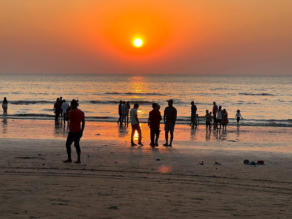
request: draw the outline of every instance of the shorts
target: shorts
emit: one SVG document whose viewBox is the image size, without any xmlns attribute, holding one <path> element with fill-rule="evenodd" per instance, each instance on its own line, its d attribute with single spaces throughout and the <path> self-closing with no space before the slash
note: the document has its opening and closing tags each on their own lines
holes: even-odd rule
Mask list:
<svg viewBox="0 0 292 219">
<path fill-rule="evenodd" d="M 223 119 L 217 119 L 217 121 L 215 121 L 219 124 L 221 124 L 222 120 Z"/>
<path fill-rule="evenodd" d="M 206 126 L 210 126 L 211 125 L 210 121 L 207 121 L 206 124 Z"/>
<path fill-rule="evenodd" d="M 237 117 L 237 122 L 241 121 L 240 120 L 240 117 Z"/>
<path fill-rule="evenodd" d="M 82 133 L 81 131 L 79 132 L 69 132 L 67 137 L 66 144 L 68 146 L 70 146 L 74 141 L 75 146 L 78 145 L 79 145 L 80 139 L 82 137 Z"/>
<path fill-rule="evenodd" d="M 175 123 L 170 122 L 166 122 L 165 125 L 165 130 L 166 132 L 171 131 L 169 132 L 174 132 Z"/>
</svg>

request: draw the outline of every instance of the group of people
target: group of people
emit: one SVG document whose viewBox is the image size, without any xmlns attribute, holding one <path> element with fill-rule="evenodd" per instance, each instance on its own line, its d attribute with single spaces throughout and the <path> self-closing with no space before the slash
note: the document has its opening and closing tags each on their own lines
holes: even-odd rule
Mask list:
<svg viewBox="0 0 292 219">
<path fill-rule="evenodd" d="M 54 106 L 55 120 L 57 121 L 61 115 L 61 118 L 63 118 L 64 125 L 67 120 L 67 115 L 70 109 L 69 103 L 67 102 L 66 101 L 66 100 L 61 97 L 59 97 L 58 99 L 57 97 L 55 104 L 54 102 Z"/>
<path fill-rule="evenodd" d="M 173 105 L 173 100 L 168 100 L 168 106 L 165 108 L 163 117 L 165 134 L 165 142 L 163 145 L 167 147 L 168 146 L 172 146 L 174 134 L 174 129 L 177 117 L 177 111 L 175 107 Z M 154 147 L 158 146 L 158 142 L 160 133 L 160 123 L 162 119 L 162 117 L 160 111 L 160 105 L 156 103 L 152 103 L 152 110 L 149 112 L 148 125 L 150 129 L 150 146 Z M 139 104 L 135 103 L 133 108 L 131 109 L 130 114 L 130 119 L 132 128 L 131 137 L 131 146 L 137 146 L 134 142 L 134 135 L 137 130 L 138 133 L 138 144 L 142 146 L 143 145 L 141 141 L 142 139 L 142 135 L 137 111 L 139 107 Z"/>
<path fill-rule="evenodd" d="M 212 112 L 206 111 L 205 120 L 206 118 L 206 129 L 210 131 L 212 122 L 214 129 L 221 130 L 221 128 L 226 131 L 227 124 L 229 123 L 227 110 L 222 108 L 222 106 L 217 106 L 216 102 L 213 102 L 213 108 Z M 164 146 L 172 146 L 174 134 L 174 129 L 177 117 L 177 111 L 175 107 L 173 107 L 173 100 L 168 100 L 168 105 L 165 109 L 163 118 L 164 122 L 165 138 L 165 142 Z M 150 129 L 150 146 L 154 147 L 158 146 L 158 142 L 160 133 L 160 124 L 162 117 L 160 111 L 160 105 L 157 103 L 153 103 L 152 106 L 153 110 L 149 112 L 148 125 Z M 140 105 L 136 103 L 130 112 L 130 119 L 132 128 L 131 137 L 131 146 L 137 146 L 134 142 L 134 135 L 137 130 L 138 133 L 138 144 L 143 145 L 141 141 L 142 139 L 142 135 L 138 117 L 137 111 Z M 198 121 L 197 107 L 193 100 L 191 103 L 191 128 L 197 127 Z M 239 125 L 239 122 L 242 118 L 240 111 L 241 110 L 237 110 L 236 117 L 237 125 Z M 168 137 L 170 133 L 170 139 Z"/>
<path fill-rule="evenodd" d="M 226 130 L 227 125 L 229 121 L 228 116 L 227 110 L 226 109 L 222 109 L 222 106 L 217 106 L 216 102 L 213 102 L 213 106 L 212 113 L 207 110 L 206 111 L 206 116 L 205 114 L 206 122 L 206 128 L 212 129 L 211 128 L 211 123 L 213 118 L 213 121 L 214 129 L 221 129 L 222 126 L 223 130 Z M 236 117 L 237 125 L 239 125 L 239 121 L 242 119 L 243 119 L 241 115 L 239 108 L 235 116 Z M 212 114 L 213 112 L 213 116 L 212 118 Z"/>
<path fill-rule="evenodd" d="M 82 137 L 85 126 L 85 115 L 78 107 L 78 100 L 73 99 L 70 105 L 66 100 L 59 96 L 54 104 L 55 119 L 58 120 L 60 116 L 64 118 L 64 123 L 68 120 L 69 131 L 66 142 L 66 146 L 68 158 L 63 162 L 68 163 L 72 162 L 71 155 L 71 145 L 73 142 L 76 149 L 77 155 L 76 163 L 80 163 L 80 157 L 81 153 L 80 146 L 80 138 Z M 152 104 L 152 109 L 149 113 L 148 121 L 148 125 L 150 129 L 150 146 L 155 148 L 158 144 L 160 133 L 160 125 L 162 118 L 164 122 L 165 140 L 164 147 L 173 146 L 174 130 L 177 118 L 177 111 L 173 104 L 173 100 L 169 99 L 167 108 L 165 106 L 163 118 L 161 115 L 160 110 L 160 106 L 157 102 Z M 143 146 L 142 139 L 142 134 L 138 114 L 139 103 L 135 103 L 132 109 L 130 111 L 130 102 L 120 101 L 119 108 L 119 117 L 118 124 L 128 126 L 129 120 L 129 111 L 130 113 L 130 120 L 132 129 L 131 136 L 131 146 L 137 146 L 134 142 L 134 137 L 136 130 L 138 133 L 138 144 Z M 222 109 L 222 106 L 217 106 L 216 102 L 213 102 L 213 107 L 212 112 L 206 111 L 206 128 L 211 130 L 211 124 L 213 119 L 214 129 L 221 129 L 221 125 L 225 131 L 228 123 L 228 114 L 226 109 Z M 197 107 L 193 100 L 191 103 L 191 124 L 192 128 L 198 125 L 198 120 Z M 3 113 L 7 115 L 8 101 L 5 96 L 2 102 Z M 240 110 L 237 110 L 236 117 L 237 125 L 242 118 Z"/>
<path fill-rule="evenodd" d="M 120 126 L 123 126 L 123 123 L 127 128 L 128 126 L 129 120 L 129 116 L 130 104 L 129 102 L 123 101 L 121 100 L 118 107 L 119 117 L 118 121 L 116 122 L 120 124 Z"/>
</svg>

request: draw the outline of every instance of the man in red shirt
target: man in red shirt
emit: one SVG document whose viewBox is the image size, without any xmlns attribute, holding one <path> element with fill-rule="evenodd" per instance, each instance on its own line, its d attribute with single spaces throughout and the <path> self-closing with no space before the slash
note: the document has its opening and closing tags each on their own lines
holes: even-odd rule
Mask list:
<svg viewBox="0 0 292 219">
<path fill-rule="evenodd" d="M 63 162 L 66 163 L 70 163 L 72 162 L 71 155 L 71 145 L 74 141 L 74 145 L 76 149 L 77 155 L 78 157 L 76 162 L 74 163 L 81 163 L 80 156 L 81 152 L 79 143 L 82 136 L 85 125 L 85 117 L 83 112 L 77 108 L 79 104 L 77 100 L 73 99 L 71 102 L 71 108 L 68 114 L 69 126 L 69 131 L 66 143 L 66 147 L 68 156 L 68 159 Z M 81 124 L 82 122 L 82 126 L 80 126 Z"/>
</svg>

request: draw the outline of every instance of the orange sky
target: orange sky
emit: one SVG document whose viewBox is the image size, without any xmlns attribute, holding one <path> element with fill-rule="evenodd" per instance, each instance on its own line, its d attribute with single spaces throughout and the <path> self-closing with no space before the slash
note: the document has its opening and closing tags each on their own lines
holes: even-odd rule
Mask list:
<svg viewBox="0 0 292 219">
<path fill-rule="evenodd" d="M 100 73 L 163 74 L 168 73 L 175 74 L 291 74 L 292 36 L 292 0 L 247 0 L 243 1 L 219 0 L 162 0 L 158 1 L 118 0 L 95 1 L 91 0 L 2 0 L 0 10 L 0 73 Z M 145 40 L 142 48 L 134 48 L 131 43 L 136 36 Z"/>
</svg>

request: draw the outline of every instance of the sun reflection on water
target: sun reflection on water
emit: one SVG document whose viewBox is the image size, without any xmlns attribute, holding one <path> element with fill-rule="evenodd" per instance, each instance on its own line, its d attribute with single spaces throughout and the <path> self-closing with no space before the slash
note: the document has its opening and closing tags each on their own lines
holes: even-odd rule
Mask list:
<svg viewBox="0 0 292 219">
<path fill-rule="evenodd" d="M 158 168 L 158 172 L 161 173 L 165 174 L 171 172 L 172 171 L 172 167 L 170 166 L 161 166 L 159 167 Z"/>
</svg>

